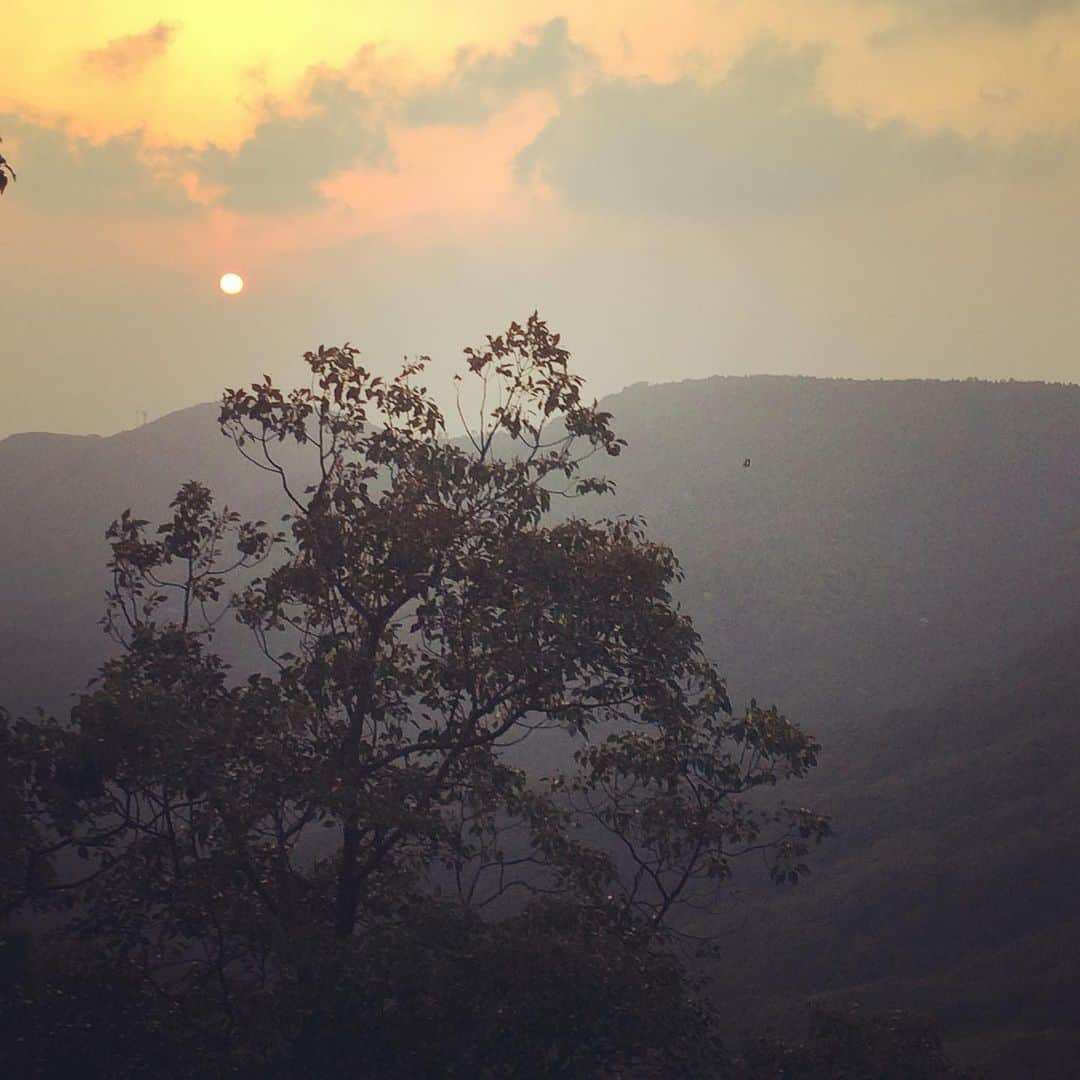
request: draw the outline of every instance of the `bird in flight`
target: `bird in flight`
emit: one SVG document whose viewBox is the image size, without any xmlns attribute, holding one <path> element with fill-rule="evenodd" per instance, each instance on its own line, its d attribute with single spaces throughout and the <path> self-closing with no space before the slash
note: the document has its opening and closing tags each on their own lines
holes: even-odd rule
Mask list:
<svg viewBox="0 0 1080 1080">
<path fill-rule="evenodd" d="M 743 468 L 751 468 L 751 458 L 748 457 L 743 460 Z"/>
</svg>

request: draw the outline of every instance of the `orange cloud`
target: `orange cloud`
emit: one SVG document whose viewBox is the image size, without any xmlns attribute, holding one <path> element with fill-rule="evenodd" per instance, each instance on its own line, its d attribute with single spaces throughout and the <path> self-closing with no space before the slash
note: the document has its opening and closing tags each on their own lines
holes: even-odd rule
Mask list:
<svg viewBox="0 0 1080 1080">
<path fill-rule="evenodd" d="M 393 130 L 390 134 L 393 167 L 365 166 L 339 174 L 318 186 L 323 202 L 319 208 L 302 214 L 248 215 L 214 205 L 218 193 L 192 172 L 181 177 L 190 199 L 202 205 L 202 212 L 183 220 L 112 221 L 112 241 L 137 264 L 177 270 L 206 279 L 223 265 L 241 264 L 254 275 L 274 267 L 293 254 L 333 248 L 359 236 L 391 236 L 399 249 L 456 241 L 481 244 L 495 230 L 533 227 L 547 233 L 558 216 L 556 201 L 545 192 L 516 184 L 513 170 L 516 153 L 535 138 L 553 116 L 557 105 L 547 93 L 532 91 L 484 124 L 466 128 L 443 126 Z"/>
<path fill-rule="evenodd" d="M 395 167 L 391 170 L 359 169 L 334 178 L 323 185 L 323 193 L 335 203 L 350 210 L 365 231 L 387 231 L 435 221 L 473 223 L 514 217 L 525 211 L 522 200 L 529 197 L 514 181 L 514 160 L 517 153 L 534 139 L 558 110 L 549 94 L 536 90 L 526 94 L 484 124 L 474 127 L 442 126 L 391 130 L 391 143 Z"/>
</svg>

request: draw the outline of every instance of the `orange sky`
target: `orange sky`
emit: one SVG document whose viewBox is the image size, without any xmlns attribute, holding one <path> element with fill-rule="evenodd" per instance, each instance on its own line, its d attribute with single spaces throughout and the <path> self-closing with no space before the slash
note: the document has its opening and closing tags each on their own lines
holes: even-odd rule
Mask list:
<svg viewBox="0 0 1080 1080">
<path fill-rule="evenodd" d="M 0 136 L 19 177 L 0 204 L 0 261 L 19 272 L 0 300 L 25 313 L 1 358 L 9 392 L 0 404 L 0 435 L 29 426 L 110 431 L 143 406 L 156 413 L 215 395 L 222 373 L 244 377 L 257 362 L 289 376 L 301 337 L 344 329 L 399 353 L 424 337 L 403 313 L 427 310 L 431 351 L 454 349 L 498 326 L 506 308 L 547 298 L 591 354 L 582 361 L 597 389 L 733 370 L 794 370 L 825 374 L 1077 378 L 1071 350 L 1076 269 L 1060 252 L 1076 231 L 1080 118 L 1080 4 L 1061 0 L 696 0 L 568 3 L 481 2 L 272 4 L 72 1 L 8 6 L 0 46 Z M 224 268 L 246 273 L 249 291 L 226 311 L 211 287 Z M 156 367 L 132 325 L 170 329 Z M 63 377 L 40 385 L 42 351 Z"/>
<path fill-rule="evenodd" d="M 1078 121 L 1080 17 L 1068 4 L 1031 0 L 1031 9 L 1048 8 L 1048 14 L 1028 22 L 982 18 L 919 26 L 912 13 L 933 8 L 1023 8 L 1023 0 L 796 0 L 670 0 L 664 3 L 591 0 L 587 3 L 487 2 L 314 3 L 307 5 L 268 5 L 250 0 L 110 3 L 99 0 L 59 0 L 48 5 L 18 2 L 7 8 L 0 57 L 4 72 L 0 108 L 26 108 L 53 120 L 67 118 L 73 131 L 99 137 L 140 127 L 155 142 L 234 142 L 249 132 L 263 96 L 288 100 L 312 68 L 350 69 L 363 49 L 371 49 L 382 78 L 399 88 L 446 73 L 458 49 L 501 50 L 553 17 L 567 18 L 573 38 L 597 55 L 606 73 L 672 80 L 687 71 L 718 75 L 757 37 L 769 33 L 793 44 L 824 41 L 830 48 L 822 91 L 835 105 L 879 117 L 902 116 L 924 126 L 955 125 L 969 133 L 988 129 L 1004 136 L 1033 127 Z M 1005 111 L 985 96 L 993 89 L 1023 88 L 1022 98 Z M 167 40 L 156 48 L 137 41 L 160 25 Z M 891 32 L 897 39 L 885 50 L 874 39 Z"/>
</svg>

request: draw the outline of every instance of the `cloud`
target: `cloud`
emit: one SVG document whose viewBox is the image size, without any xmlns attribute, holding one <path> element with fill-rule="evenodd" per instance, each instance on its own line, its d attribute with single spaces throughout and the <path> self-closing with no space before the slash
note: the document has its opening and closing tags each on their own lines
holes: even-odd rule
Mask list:
<svg viewBox="0 0 1080 1080">
<path fill-rule="evenodd" d="M 251 136 L 232 152 L 212 145 L 200 153 L 195 162 L 202 179 L 226 189 L 220 204 L 241 212 L 308 211 L 326 203 L 318 188 L 319 183 L 362 162 L 372 165 L 389 164 L 390 154 L 382 116 L 375 100 L 365 92 L 352 89 L 341 73 L 318 75 L 304 99 L 308 111 L 302 115 L 285 115 L 272 105 Z"/>
<path fill-rule="evenodd" d="M 1032 22 L 1045 15 L 1072 10 L 1078 7 L 1078 0 L 907 0 L 917 6 L 940 16 L 988 18 L 1014 24 L 1022 24 Z"/>
<path fill-rule="evenodd" d="M 86 51 L 83 55 L 83 60 L 86 65 L 110 77 L 125 78 L 138 74 L 150 63 L 166 53 L 178 28 L 173 24 L 160 21 L 144 32 L 120 37 L 111 40 L 101 48 Z"/>
<path fill-rule="evenodd" d="M 626 212 L 704 217 L 771 211 L 862 197 L 978 170 L 992 154 L 984 144 L 949 131 L 925 134 L 898 120 L 873 125 L 863 117 L 832 112 L 814 93 L 822 52 L 817 46 L 790 50 L 770 39 L 759 42 L 735 64 L 724 81 L 709 87 L 687 79 L 671 83 L 617 80 L 598 83 L 571 99 L 515 161 L 519 180 L 542 179 L 578 206 Z"/>
<path fill-rule="evenodd" d="M 140 132 L 121 134 L 99 143 L 71 135 L 61 126 L 49 126 L 15 114 L 0 114 L 0 130 L 17 142 L 19 168 L 31 182 L 26 184 L 25 202 L 65 214 L 170 216 L 198 209 L 180 180 L 184 174 L 195 174 L 209 190 L 218 189 L 216 204 L 245 214 L 314 210 L 326 202 L 318 189 L 321 182 L 362 162 L 373 165 L 391 163 L 383 116 L 388 110 L 387 102 L 351 88 L 343 72 L 317 73 L 302 96 L 302 114 L 286 113 L 270 102 L 251 135 L 233 151 L 212 144 L 201 149 L 185 146 L 148 149 Z"/>
<path fill-rule="evenodd" d="M 594 69 L 597 63 L 591 51 L 571 40 L 566 19 L 559 16 L 536 28 L 505 52 L 478 52 L 468 48 L 457 51 L 453 70 L 444 80 L 415 91 L 405 102 L 404 121 L 413 126 L 441 124 L 472 125 L 482 123 L 521 92 L 539 89 L 564 90 L 577 74 Z"/>
<path fill-rule="evenodd" d="M 130 217 L 143 215 L 176 216 L 194 209 L 176 177 L 167 170 L 159 169 L 148 151 L 139 132 L 117 135 L 100 144 L 68 134 L 63 128 L 49 127 L 15 114 L 0 115 L 0 130 L 18 142 L 20 181 L 20 202 L 58 215 L 97 215 Z"/>
<path fill-rule="evenodd" d="M 994 25 L 1013 31 L 1030 26 L 1043 17 L 1080 9 L 1080 0 L 863 0 L 880 6 L 892 6 L 901 17 L 896 24 L 871 34 L 868 40 L 873 45 L 884 48 L 899 45 L 930 30 L 937 31 L 980 23 Z"/>
</svg>

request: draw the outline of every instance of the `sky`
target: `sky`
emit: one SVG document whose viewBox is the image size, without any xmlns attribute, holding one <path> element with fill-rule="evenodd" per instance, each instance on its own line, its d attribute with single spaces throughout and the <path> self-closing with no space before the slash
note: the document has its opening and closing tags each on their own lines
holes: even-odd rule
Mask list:
<svg viewBox="0 0 1080 1080">
<path fill-rule="evenodd" d="M 404 356 L 431 355 L 430 385 L 443 396 L 465 348 L 536 310 L 560 333 L 595 396 L 633 384 L 752 372 L 866 378 L 1006 378 L 1077 382 L 1080 368 L 1080 0 L 669 0 L 338 2 L 8 0 L 0 17 L 0 149 L 18 175 L 0 200 L 0 437 L 26 430 L 111 434 L 267 375 L 287 387 L 304 381 L 303 351 L 349 340 L 379 372 L 395 372 Z M 217 286 L 227 270 L 244 276 L 245 291 L 229 298 Z"/>
</svg>

